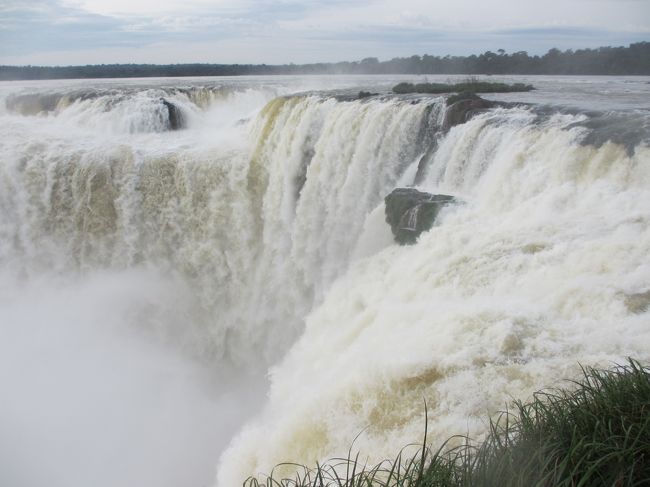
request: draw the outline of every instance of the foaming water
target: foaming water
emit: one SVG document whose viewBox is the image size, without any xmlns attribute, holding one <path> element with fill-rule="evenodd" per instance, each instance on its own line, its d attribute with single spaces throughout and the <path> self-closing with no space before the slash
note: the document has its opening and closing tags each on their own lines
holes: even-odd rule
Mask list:
<svg viewBox="0 0 650 487">
<path fill-rule="evenodd" d="M 481 435 L 485 418 L 511 401 L 577 373 L 578 364 L 603 365 L 628 357 L 650 360 L 646 294 L 650 286 L 650 267 L 644 262 L 650 250 L 650 156 L 644 111 L 591 114 L 575 110 L 521 106 L 490 109 L 449 130 L 443 129 L 446 107 L 443 97 L 389 95 L 392 79 L 279 79 L 249 80 L 99 82 L 95 85 L 2 86 L 0 154 L 0 359 L 7 400 L 0 405 L 0 447 L 10 485 L 99 485 L 151 485 L 211 485 L 229 487 L 280 462 L 312 463 L 345 454 L 361 430 L 355 446 L 373 462 L 393 455 L 406 444 L 422 439 L 424 398 L 429 406 L 431 445 L 457 434 Z M 385 222 L 383 199 L 393 188 L 416 184 L 420 190 L 454 195 L 461 203 L 442 210 L 433 228 L 411 247 L 397 247 Z M 377 90 L 377 95 L 357 100 L 359 87 Z M 541 80 L 547 96 L 556 81 Z"/>
<path fill-rule="evenodd" d="M 579 144 L 584 134 L 579 128 L 567 129 L 577 118 L 558 114 L 541 125 L 533 125 L 534 114 L 527 109 L 494 110 L 450 130 L 428 163 L 421 189 L 456 195 L 465 203 L 445 209 L 435 227 L 411 247 L 392 246 L 352 265 L 344 277 L 333 285 L 322 304 L 308 316 L 305 332 L 281 364 L 272 370 L 269 402 L 263 414 L 243 430 L 222 458 L 218 485 L 233 485 L 244 475 L 270 471 L 277 463 L 293 461 L 306 464 L 346 455 L 351 445 L 372 463 L 394 457 L 402 446 L 421 440 L 424 422 L 424 399 L 428 405 L 430 445 L 438 445 L 456 433 L 477 438 L 486 430 L 486 418 L 505 407 L 512 398 L 524 399 L 540 388 L 560 385 L 558 379 L 576 377 L 579 364 L 604 366 L 625 361 L 627 356 L 650 358 L 649 314 L 629 307 L 629 297 L 649 290 L 650 272 L 646 257 L 650 251 L 650 149 L 640 146 L 631 157 L 624 147 L 610 143 L 598 148 Z"/>
<path fill-rule="evenodd" d="M 424 115 L 430 112 L 430 105 L 387 100 L 341 103 L 329 98 L 300 96 L 274 99 L 250 123 L 240 123 L 239 114 L 250 110 L 248 98 L 213 113 L 231 112 L 220 121 L 231 120 L 215 139 L 197 148 L 190 147 L 190 139 L 202 141 L 206 132 L 196 131 L 164 139 L 169 148 L 158 148 L 162 134 L 137 135 L 117 146 L 88 136 L 87 146 L 60 136 L 49 143 L 35 142 L 7 147 L 8 161 L 3 167 L 2 228 L 7 246 L 3 261 L 19 270 L 121 268 L 145 262 L 177 274 L 190 283 L 201 304 L 199 317 L 209 331 L 215 353 L 245 363 L 251 351 L 262 354 L 263 362 L 274 362 L 300 332 L 302 319 L 332 281 L 345 270 L 365 218 L 395 184 L 403 170 L 420 156 L 417 138 Z M 248 131 L 255 144 L 249 149 L 244 145 Z M 222 141 L 223 134 L 230 134 L 229 141 Z"/>
</svg>

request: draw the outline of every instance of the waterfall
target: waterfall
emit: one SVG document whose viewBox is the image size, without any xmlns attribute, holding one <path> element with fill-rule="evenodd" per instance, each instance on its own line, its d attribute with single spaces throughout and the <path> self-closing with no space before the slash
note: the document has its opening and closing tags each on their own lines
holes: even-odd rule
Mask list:
<svg viewBox="0 0 650 487">
<path fill-rule="evenodd" d="M 649 359 L 650 332 L 647 313 L 631 305 L 630 295 L 647 297 L 650 274 L 647 257 L 650 251 L 650 150 L 642 144 L 631 154 L 621 145 L 606 143 L 600 147 L 582 145 L 586 130 L 575 125 L 581 116 L 557 114 L 541 122 L 530 108 L 511 108 L 486 112 L 444 134 L 435 153 L 428 160 L 420 189 L 459 196 L 466 204 L 447 207 L 440 213 L 436 225 L 412 247 L 391 246 L 355 263 L 329 289 L 323 302 L 308 314 L 305 332 L 279 365 L 272 370 L 269 400 L 262 414 L 245 427 L 221 460 L 218 485 L 227 486 L 248 475 L 270 471 L 277 464 L 290 461 L 308 465 L 346 455 L 352 444 L 370 464 L 394 457 L 402 446 L 423 440 L 425 400 L 428 406 L 430 445 L 436 446 L 457 433 L 477 438 L 486 430 L 485 418 L 507 408 L 511 398 L 526 398 L 540 388 L 558 386 L 557 378 L 576 376 L 579 362 L 583 365 L 621 363 L 630 355 Z"/>
<path fill-rule="evenodd" d="M 429 444 L 435 445 L 458 433 L 480 438 L 487 426 L 483 419 L 563 377 L 574 376 L 579 366 L 649 359 L 648 294 L 650 285 L 650 157 L 646 114 L 599 114 L 515 104 L 480 111 L 452 128 L 444 124 L 446 104 L 444 97 L 375 95 L 358 100 L 354 94 L 311 91 L 289 94 L 279 88 L 222 85 L 214 86 L 107 86 L 79 89 L 24 90 L 4 95 L 0 157 L 0 303 L 6 303 L 4 337 L 14 338 L 38 310 L 28 310 L 31 300 L 64 318 L 52 318 L 53 327 L 80 322 L 65 333 L 91 335 L 86 325 L 114 328 L 153 343 L 161 337 L 166 353 L 151 352 L 160 361 L 173 347 L 216 370 L 235 396 L 221 409 L 245 424 L 219 459 L 217 486 L 230 487 L 281 462 L 313 463 L 346 454 L 352 444 L 372 463 L 395 455 L 404 445 L 422 440 L 425 400 L 429 411 Z M 408 186 L 463 201 L 440 209 L 433 226 L 411 246 L 396 245 L 384 217 L 384 199 L 394 188 Z M 47 349 L 45 337 L 59 332 L 39 325 L 35 342 Z M 145 345 L 133 349 L 126 362 L 150 353 Z M 269 372 L 268 398 L 255 381 Z M 115 338 L 98 331 L 99 342 L 112 344 Z M 122 349 L 117 345 L 97 355 L 106 358 Z M 228 429 L 219 448 L 224 449 L 233 432 Z M 62 302 L 75 310 L 69 321 Z M 170 103 L 182 123 L 174 125 Z"/>
<path fill-rule="evenodd" d="M 41 273 L 42 269 L 85 270 L 151 265 L 177 275 L 194 289 L 201 307 L 201 326 L 209 328 L 213 353 L 244 364 L 252 352 L 268 363 L 284 352 L 301 331 L 304 317 L 331 284 L 347 267 L 368 213 L 378 206 L 400 177 L 424 152 L 418 144 L 419 127 L 431 118 L 431 104 L 386 100 L 346 102 L 323 96 L 298 96 L 274 99 L 245 127 L 252 147 L 191 149 L 184 147 L 167 150 L 159 148 L 160 139 L 133 138 L 130 143 L 80 144 L 76 137 L 9 147 L 1 168 L 4 187 L 0 201 L 0 228 L 8 246 L 0 256 L 1 262 Z"/>
</svg>

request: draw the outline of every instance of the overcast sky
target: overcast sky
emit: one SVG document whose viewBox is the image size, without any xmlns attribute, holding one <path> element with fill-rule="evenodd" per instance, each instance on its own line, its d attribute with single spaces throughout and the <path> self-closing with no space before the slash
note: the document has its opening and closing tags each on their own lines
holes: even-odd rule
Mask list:
<svg viewBox="0 0 650 487">
<path fill-rule="evenodd" d="M 300 63 L 326 61 L 357 60 L 371 56 L 382 60 L 415 54 L 462 55 L 501 49 L 539 54 L 554 46 L 563 49 L 627 44 L 650 39 L 650 0 L 285 0 L 0 0 L 0 64 L 59 65 L 113 63 L 174 63 L 197 62 L 224 63 Z"/>
</svg>

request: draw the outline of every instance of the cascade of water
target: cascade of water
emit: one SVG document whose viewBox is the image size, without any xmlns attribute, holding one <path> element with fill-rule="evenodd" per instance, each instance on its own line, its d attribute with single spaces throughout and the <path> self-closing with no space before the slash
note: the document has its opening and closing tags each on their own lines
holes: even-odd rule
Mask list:
<svg viewBox="0 0 650 487">
<path fill-rule="evenodd" d="M 574 124 L 581 116 L 555 115 L 540 122 L 529 108 L 494 109 L 448 131 L 427 163 L 420 189 L 459 196 L 467 203 L 442 209 L 435 227 L 411 247 L 392 246 L 354 265 L 331 287 L 322 304 L 308 315 L 305 333 L 271 374 L 270 400 L 261 416 L 245 428 L 221 459 L 218 485 L 228 486 L 253 473 L 268 472 L 278 463 L 291 461 L 309 465 L 345 455 L 358 433 L 363 432 L 354 445 L 371 463 L 393 457 L 403 445 L 421 440 L 424 418 L 423 398 L 428 402 L 430 444 L 437 445 L 454 434 L 480 435 L 487 428 L 483 418 L 505 408 L 510 398 L 525 398 L 540 387 L 557 385 L 555 379 L 576 375 L 578 363 L 606 365 L 630 355 L 650 360 L 648 314 L 631 304 L 630 296 L 645 296 L 650 282 L 647 256 L 650 251 L 650 149 L 640 144 L 632 155 L 622 146 L 608 142 L 598 148 L 580 145 L 586 132 Z"/>
<path fill-rule="evenodd" d="M 244 102 L 249 98 L 256 106 L 277 95 L 277 91 L 272 89 L 234 89 L 228 86 L 204 87 L 195 87 L 183 88 L 154 87 L 143 89 L 82 89 L 61 91 L 13 93 L 6 97 L 4 107 L 8 113 L 24 116 L 36 116 L 55 119 L 57 124 L 62 125 L 74 130 L 92 130 L 101 132 L 105 135 L 118 134 L 154 133 L 191 127 L 199 127 L 205 123 L 212 110 Z"/>
<path fill-rule="evenodd" d="M 41 271 L 48 268 L 63 269 L 124 268 L 141 264 L 151 265 L 182 275 L 195 289 L 204 312 L 201 321 L 210 329 L 216 353 L 245 361 L 251 352 L 259 353 L 262 360 L 275 360 L 300 332 L 303 318 L 333 280 L 346 269 L 368 213 L 378 205 L 408 167 L 426 150 L 418 139 L 421 125 L 431 117 L 431 104 L 384 100 L 345 102 L 315 95 L 274 99 L 251 123 L 250 136 L 254 143 L 250 152 L 212 147 L 208 150 L 140 148 L 141 138 L 115 146 L 107 143 L 80 145 L 78 140 L 55 140 L 7 148 L 1 168 L 5 188 L 0 199 L 0 225 L 6 247 L 0 257 L 4 263 Z"/>
<path fill-rule="evenodd" d="M 215 356 L 227 363 L 264 370 L 272 362 L 270 398 L 263 413 L 243 430 L 221 459 L 218 484 L 227 487 L 285 460 L 309 463 L 346 453 L 357 433 L 365 431 L 355 445 L 374 461 L 393 455 L 402 445 L 419 440 L 423 422 L 422 397 L 429 405 L 431 444 L 457 433 L 481 434 L 485 426 L 477 419 L 504 407 L 508 398 L 525 396 L 577 368 L 632 356 L 647 360 L 650 331 L 647 325 L 650 237 L 650 155 L 643 126 L 620 144 L 595 136 L 607 114 L 594 125 L 588 115 L 541 112 L 530 107 L 494 108 L 442 133 L 445 107 L 443 98 L 374 96 L 361 100 L 317 94 L 273 98 L 273 90 L 171 89 L 153 88 L 7 99 L 0 149 L 0 287 L 46 275 L 92 276 L 125 271 L 135 283 L 169 279 L 171 290 L 161 285 L 164 307 L 145 290 L 132 291 L 158 310 L 150 313 L 137 306 L 136 321 L 165 323 L 191 331 L 173 335 L 201 356 Z M 420 190 L 457 196 L 464 204 L 442 208 L 434 227 L 410 247 L 395 246 L 383 217 L 383 199 L 394 187 L 417 183 Z M 168 134 L 169 111 L 161 100 L 174 104 L 185 116 L 185 129 Z M 116 306 L 120 320 L 132 313 L 131 299 L 128 306 Z"/>
</svg>

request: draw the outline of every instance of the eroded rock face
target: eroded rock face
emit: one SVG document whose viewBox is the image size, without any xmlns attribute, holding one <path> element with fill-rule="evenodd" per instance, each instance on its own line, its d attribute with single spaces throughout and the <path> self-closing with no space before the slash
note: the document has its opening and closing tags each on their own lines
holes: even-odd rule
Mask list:
<svg viewBox="0 0 650 487">
<path fill-rule="evenodd" d="M 449 195 L 433 194 L 419 191 L 413 188 L 395 188 L 385 199 L 385 205 L 386 221 L 391 227 L 396 242 L 402 245 L 415 243 L 419 235 L 432 227 L 439 212 L 443 207 L 456 201 L 455 197 Z"/>
<path fill-rule="evenodd" d="M 169 126 L 169 130 L 178 130 L 184 128 L 184 121 L 182 113 L 180 109 L 173 104 L 169 102 L 163 98 L 161 98 L 161 101 L 168 111 Z"/>
</svg>

